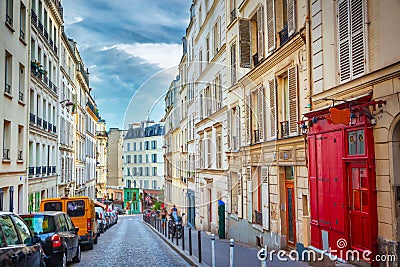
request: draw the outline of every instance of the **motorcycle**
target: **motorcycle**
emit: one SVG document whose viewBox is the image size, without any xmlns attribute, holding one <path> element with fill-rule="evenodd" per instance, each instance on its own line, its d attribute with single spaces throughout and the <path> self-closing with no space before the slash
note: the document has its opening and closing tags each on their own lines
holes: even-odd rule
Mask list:
<svg viewBox="0 0 400 267">
<path fill-rule="evenodd" d="M 178 217 L 178 220 L 175 220 L 171 213 L 170 215 L 170 219 L 168 222 L 168 230 L 171 237 L 172 238 L 174 238 L 176 233 L 176 235 L 179 240 L 182 236 L 183 226 L 183 221 L 181 217 L 185 215 L 183 212 L 182 216 L 176 216 Z"/>
</svg>

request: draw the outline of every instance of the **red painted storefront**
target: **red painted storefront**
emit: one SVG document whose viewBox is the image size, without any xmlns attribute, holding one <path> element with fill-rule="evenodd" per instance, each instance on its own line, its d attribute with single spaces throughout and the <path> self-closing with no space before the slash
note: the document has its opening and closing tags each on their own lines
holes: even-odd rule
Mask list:
<svg viewBox="0 0 400 267">
<path fill-rule="evenodd" d="M 338 250 L 330 253 L 343 258 L 347 250 L 357 250 L 361 252 L 368 250 L 377 255 L 377 207 L 374 144 L 373 129 L 368 117 L 360 111 L 355 125 L 335 124 L 331 121 L 329 109 L 313 112 L 306 115 L 309 119 L 308 142 L 308 156 L 311 222 L 311 245 L 322 250 Z"/>
</svg>

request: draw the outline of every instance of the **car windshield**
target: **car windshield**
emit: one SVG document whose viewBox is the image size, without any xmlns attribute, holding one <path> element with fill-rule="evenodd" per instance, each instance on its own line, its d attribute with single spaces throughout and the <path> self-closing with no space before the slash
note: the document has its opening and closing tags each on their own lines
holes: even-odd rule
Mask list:
<svg viewBox="0 0 400 267">
<path fill-rule="evenodd" d="M 54 217 L 46 215 L 36 215 L 32 216 L 24 216 L 22 217 L 29 227 L 34 233 L 36 235 L 44 234 L 48 233 L 52 233 L 56 231 L 56 228 L 54 222 Z"/>
</svg>

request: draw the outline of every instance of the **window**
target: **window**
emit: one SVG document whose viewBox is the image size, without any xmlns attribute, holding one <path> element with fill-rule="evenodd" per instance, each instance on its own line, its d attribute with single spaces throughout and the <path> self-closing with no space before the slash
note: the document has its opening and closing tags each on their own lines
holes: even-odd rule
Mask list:
<svg viewBox="0 0 400 267">
<path fill-rule="evenodd" d="M 139 142 L 139 150 L 142 150 L 142 142 Z"/>
<path fill-rule="evenodd" d="M 152 187 L 153 189 L 157 189 L 157 181 L 156 180 L 152 180 Z"/>
<path fill-rule="evenodd" d="M 138 176 L 143 176 L 143 168 L 141 167 L 138 168 L 139 171 Z"/>
<path fill-rule="evenodd" d="M 149 180 L 144 180 L 144 187 L 145 189 L 149 189 Z"/>
<path fill-rule="evenodd" d="M 137 175 L 137 168 L 135 167 L 133 167 L 132 171 L 132 175 L 135 176 Z"/>
<path fill-rule="evenodd" d="M 206 38 L 206 61 L 209 62 L 210 60 L 210 39 L 208 35 Z"/>
<path fill-rule="evenodd" d="M 138 163 L 142 163 L 142 155 L 138 155 Z"/>
<path fill-rule="evenodd" d="M 236 214 L 238 213 L 238 177 L 237 173 L 232 172 L 230 178 L 231 198 L 231 213 Z"/>
<path fill-rule="evenodd" d="M 220 46 L 220 27 L 220 19 L 219 16 L 215 23 L 213 29 L 213 35 L 214 47 L 214 53 L 212 54 L 216 55 L 218 53 Z"/>
<path fill-rule="evenodd" d="M 259 167 L 252 167 L 252 204 L 253 202 L 252 207 L 254 211 L 254 222 L 258 224 L 262 224 L 262 217 L 260 221 L 261 209 L 261 167 L 257 166 Z"/>
<path fill-rule="evenodd" d="M 153 176 L 157 176 L 157 167 L 153 167 L 152 170 L 152 174 Z"/>
<path fill-rule="evenodd" d="M 131 155 L 127 155 L 126 160 L 127 158 L 127 163 L 131 163 Z"/>
<path fill-rule="evenodd" d="M 210 137 L 207 140 L 206 138 L 207 148 L 207 168 L 211 168 L 212 166 L 212 141 Z"/>
<path fill-rule="evenodd" d="M 19 93 L 18 100 L 23 102 L 24 101 L 25 83 L 25 67 L 21 64 L 19 64 Z"/>
<path fill-rule="evenodd" d="M 146 167 L 145 170 L 145 176 L 149 176 L 150 175 L 149 171 L 149 167 Z"/>
<path fill-rule="evenodd" d="M 6 0 L 6 23 L 10 26 L 12 27 L 13 25 L 13 0 Z"/>
<path fill-rule="evenodd" d="M 152 163 L 157 163 L 157 154 L 152 154 Z"/>
<path fill-rule="evenodd" d="M 231 85 L 232 85 L 236 84 L 237 80 L 236 71 L 237 66 L 236 63 L 236 43 L 233 43 L 231 46 L 231 51 L 230 49 L 231 57 L 230 55 L 231 61 Z"/>
<path fill-rule="evenodd" d="M 62 215 L 55 217 L 57 218 L 56 220 L 58 221 L 59 229 L 61 232 L 65 232 L 68 231 L 68 227 L 66 221 L 65 222 L 65 217 Z"/>
<path fill-rule="evenodd" d="M 136 143 L 137 142 L 133 143 L 133 150 L 136 151 Z"/>
<path fill-rule="evenodd" d="M 157 149 L 157 141 L 155 140 L 153 141 L 151 141 L 151 149 Z"/>
<path fill-rule="evenodd" d="M 149 156 L 150 155 L 146 154 L 146 163 L 149 163 Z"/>
<path fill-rule="evenodd" d="M 143 188 L 143 180 L 140 180 L 140 188 Z"/>
<path fill-rule="evenodd" d="M 221 133 L 218 133 L 216 139 L 216 167 L 217 169 L 221 169 L 222 167 L 222 140 Z"/>
<path fill-rule="evenodd" d="M 348 154 L 351 155 L 360 155 L 365 154 L 365 149 L 364 130 L 355 130 L 357 131 L 352 131 L 348 132 Z"/>
<path fill-rule="evenodd" d="M 44 211 L 62 211 L 62 203 L 60 202 L 49 202 L 44 204 Z"/>
<path fill-rule="evenodd" d="M 127 143 L 127 151 L 130 151 L 130 143 Z"/>
<path fill-rule="evenodd" d="M 19 125 L 18 128 L 18 153 L 17 158 L 20 162 L 21 161 L 23 160 L 23 156 L 24 138 L 24 126 Z"/>
<path fill-rule="evenodd" d="M 338 35 L 339 43 L 338 48 L 340 80 L 340 82 L 344 82 L 360 76 L 364 74 L 366 70 L 365 31 L 364 27 L 365 23 L 364 12 L 364 0 L 355 0 L 351 1 L 347 0 L 340 0 L 338 3 Z"/>
<path fill-rule="evenodd" d="M 145 141 L 145 150 L 149 150 L 149 141 Z"/>
<path fill-rule="evenodd" d="M 33 231 L 34 235 L 44 234 L 48 233 L 52 233 L 56 231 L 56 229 L 54 221 L 54 217 L 45 215 L 33 215 L 32 217 L 28 215 L 28 216 L 24 217 L 23 219 L 30 229 Z"/>
<path fill-rule="evenodd" d="M 26 8 L 21 1 L 20 6 L 20 38 L 21 40 L 25 40 L 26 26 Z"/>
<path fill-rule="evenodd" d="M 67 214 L 71 217 L 77 217 L 84 216 L 85 214 L 85 204 L 83 200 L 78 200 L 74 201 L 68 201 L 67 204 Z"/>
<path fill-rule="evenodd" d="M 13 223 L 10 216 L 6 215 L 7 216 L 0 216 L 0 223 L 2 227 L 3 232 L 6 240 L 7 245 L 11 246 L 14 245 L 20 244 L 20 243 L 17 232 Z"/>
<path fill-rule="evenodd" d="M 22 243 L 28 245 L 32 245 L 33 243 L 33 242 L 30 230 L 29 229 L 25 223 L 19 218 L 15 216 L 12 216 L 14 221 L 16 225 L 16 228 L 20 235 Z"/>
<path fill-rule="evenodd" d="M 133 163 L 137 163 L 137 155 L 134 155 L 133 158 Z"/>
<path fill-rule="evenodd" d="M 12 83 L 12 55 L 7 51 L 6 50 L 5 57 L 5 93 L 11 95 Z"/>
<path fill-rule="evenodd" d="M 9 121 L 4 120 L 3 137 L 3 160 L 10 160 L 10 156 L 11 140 L 11 122 Z"/>
</svg>

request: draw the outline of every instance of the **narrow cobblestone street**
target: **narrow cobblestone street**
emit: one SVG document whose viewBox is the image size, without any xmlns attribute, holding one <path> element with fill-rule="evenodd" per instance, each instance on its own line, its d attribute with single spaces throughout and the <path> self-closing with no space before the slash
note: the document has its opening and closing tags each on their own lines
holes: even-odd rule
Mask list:
<svg viewBox="0 0 400 267">
<path fill-rule="evenodd" d="M 147 227 L 142 222 L 142 215 L 135 216 L 120 216 L 117 224 L 112 227 L 100 236 L 98 243 L 93 250 L 87 250 L 82 252 L 82 261 L 78 264 L 72 264 L 69 266 L 147 266 L 190 266 Z"/>
</svg>

